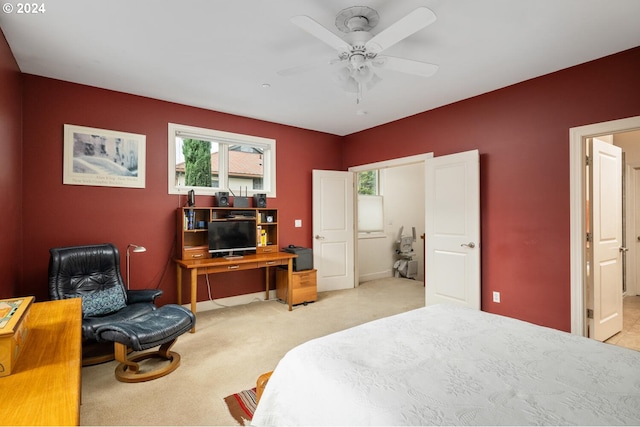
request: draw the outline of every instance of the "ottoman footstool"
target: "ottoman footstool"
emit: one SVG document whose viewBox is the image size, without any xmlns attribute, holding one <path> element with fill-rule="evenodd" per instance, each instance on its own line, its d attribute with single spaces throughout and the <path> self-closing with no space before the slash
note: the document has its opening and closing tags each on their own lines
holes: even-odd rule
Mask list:
<svg viewBox="0 0 640 427">
<path fill-rule="evenodd" d="M 195 316 L 191 311 L 179 305 L 173 304 L 168 304 L 136 318 L 121 322 L 116 322 L 99 328 L 95 333 L 101 341 L 110 341 L 114 342 L 115 359 L 120 362 L 115 371 L 116 378 L 123 382 L 139 382 L 152 380 L 173 372 L 180 365 L 180 354 L 170 351 L 179 336 L 191 329 L 195 323 Z M 161 359 L 170 362 L 148 372 L 141 372 L 139 362 L 151 358 Z M 158 350 L 139 354 L 129 358 L 127 350 L 142 351 L 159 346 Z"/>
</svg>

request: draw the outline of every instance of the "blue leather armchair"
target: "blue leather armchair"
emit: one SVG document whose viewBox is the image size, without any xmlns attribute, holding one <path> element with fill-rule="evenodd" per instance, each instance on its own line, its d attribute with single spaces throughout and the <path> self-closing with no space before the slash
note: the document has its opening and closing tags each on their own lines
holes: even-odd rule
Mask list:
<svg viewBox="0 0 640 427">
<path fill-rule="evenodd" d="M 142 316 L 156 309 L 155 299 L 162 295 L 162 291 L 154 289 L 136 290 L 127 290 L 123 281 L 120 268 L 120 255 L 116 246 L 111 243 L 55 248 L 50 249 L 49 278 L 49 291 L 51 300 L 83 297 L 83 319 L 82 324 L 83 346 L 83 365 L 89 365 L 113 359 L 113 344 L 108 342 L 103 346 L 94 345 L 102 341 L 96 332 L 100 327 Z M 96 347 L 103 347 L 103 350 L 96 350 Z"/>
</svg>

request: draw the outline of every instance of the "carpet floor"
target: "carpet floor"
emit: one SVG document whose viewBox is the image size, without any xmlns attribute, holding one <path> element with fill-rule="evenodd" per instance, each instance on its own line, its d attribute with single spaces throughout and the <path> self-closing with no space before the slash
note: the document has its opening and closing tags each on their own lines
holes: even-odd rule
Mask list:
<svg viewBox="0 0 640 427">
<path fill-rule="evenodd" d="M 80 421 L 82 425 L 235 425 L 242 424 L 231 415 L 224 398 L 240 391 L 254 388 L 259 375 L 272 370 L 287 351 L 303 342 L 376 319 L 424 306 L 424 283 L 400 278 L 389 278 L 364 283 L 353 289 L 319 293 L 316 303 L 297 306 L 290 313 L 285 304 L 272 300 L 201 312 L 197 313 L 197 333 L 182 335 L 172 349 L 181 355 L 181 365 L 175 372 L 152 381 L 131 384 L 118 382 L 114 376 L 116 361 L 82 368 L 82 399 Z"/>
</svg>

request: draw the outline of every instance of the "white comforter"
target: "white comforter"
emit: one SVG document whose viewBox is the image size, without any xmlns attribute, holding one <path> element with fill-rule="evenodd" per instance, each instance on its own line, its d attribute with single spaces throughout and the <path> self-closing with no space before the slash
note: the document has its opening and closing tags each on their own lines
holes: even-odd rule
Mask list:
<svg viewBox="0 0 640 427">
<path fill-rule="evenodd" d="M 252 421 L 254 425 L 563 425 L 640 425 L 640 353 L 509 318 L 449 305 L 436 305 L 370 322 L 366 324 L 310 341 L 293 349 L 281 360 L 268 383 Z"/>
</svg>

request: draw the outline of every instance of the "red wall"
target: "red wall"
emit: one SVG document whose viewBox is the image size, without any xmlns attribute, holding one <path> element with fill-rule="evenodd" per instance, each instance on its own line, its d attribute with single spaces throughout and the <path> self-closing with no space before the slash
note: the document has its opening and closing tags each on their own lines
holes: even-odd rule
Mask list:
<svg viewBox="0 0 640 427">
<path fill-rule="evenodd" d="M 29 75 L 20 76 L 6 42 L 0 39 L 0 185 L 6 194 L 0 254 L 1 296 L 33 294 L 40 300 L 48 299 L 47 270 L 49 247 L 112 241 L 124 252 L 128 243 L 144 244 L 148 252 L 133 255 L 131 276 L 133 288 L 158 287 L 166 292 L 160 303 L 175 302 L 175 268 L 171 260 L 175 250 L 174 214 L 184 199 L 167 193 L 167 122 L 171 122 L 275 138 L 278 142 L 278 198 L 269 200 L 269 206 L 280 208 L 281 244 L 311 245 L 311 169 L 343 169 L 356 165 L 427 152 L 440 155 L 478 148 L 481 154 L 483 309 L 564 330 L 570 330 L 569 211 L 569 127 L 640 115 L 640 47 L 352 135 L 340 137 Z M 147 135 L 147 188 L 133 189 L 62 185 L 63 124 L 75 124 Z M 260 271 L 212 276 L 212 293 L 214 298 L 260 291 L 264 282 Z M 205 282 L 200 278 L 197 300 L 208 299 Z M 502 304 L 493 304 L 490 297 L 493 290 L 502 292 Z M 211 198 L 198 196 L 197 205 L 210 205 Z M 293 219 L 303 219 L 303 228 L 293 228 Z"/>
<path fill-rule="evenodd" d="M 482 310 L 501 314 L 564 330 L 570 331 L 569 128 L 599 122 L 640 115 L 640 47 L 625 52 L 528 81 L 346 137 L 343 168 L 431 151 L 436 156 L 479 148 L 481 158 Z M 492 303 L 492 291 L 501 291 L 501 304 Z"/>
<path fill-rule="evenodd" d="M 16 62 L 9 48 L 3 33 L 0 30 L 0 192 L 3 196 L 3 219 L 0 228 L 1 235 L 0 242 L 0 298 L 6 298 L 18 295 L 21 276 L 22 226 L 22 178 L 22 157 L 21 153 L 22 123 L 22 78 Z"/>
<path fill-rule="evenodd" d="M 341 139 L 336 136 L 126 94 L 29 75 L 24 75 L 24 208 L 23 212 L 25 249 L 22 257 L 25 261 L 24 279 L 20 293 L 36 295 L 39 300 L 48 298 L 47 275 L 49 248 L 63 246 L 107 242 L 113 242 L 120 248 L 123 271 L 127 244 L 132 243 L 145 246 L 148 252 L 131 256 L 131 288 L 159 287 L 165 291 L 160 304 L 175 302 L 175 266 L 171 260 L 174 255 L 176 237 L 175 222 L 176 208 L 185 204 L 185 196 L 167 195 L 168 129 L 169 122 L 273 138 L 277 140 L 277 198 L 268 198 L 268 206 L 280 208 L 280 238 L 282 244 L 311 245 L 311 169 L 339 169 L 341 165 Z M 146 135 L 146 189 L 139 189 L 62 185 L 63 124 L 72 124 L 142 134 Z M 214 299 L 264 290 L 264 272 L 258 270 L 211 276 L 211 291 Z M 209 299 L 204 277 L 200 277 L 198 300 Z M 196 196 L 196 206 L 212 206 L 212 197 Z M 294 228 L 294 219 L 303 219 L 303 228 Z"/>
</svg>

